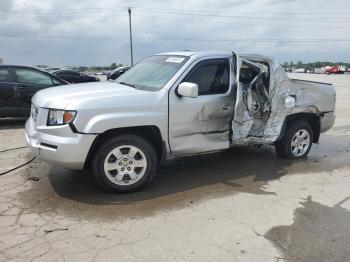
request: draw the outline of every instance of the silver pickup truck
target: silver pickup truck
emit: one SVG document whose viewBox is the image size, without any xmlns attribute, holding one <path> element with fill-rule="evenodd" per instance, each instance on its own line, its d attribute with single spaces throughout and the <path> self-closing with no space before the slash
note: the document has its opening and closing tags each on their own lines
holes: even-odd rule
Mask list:
<svg viewBox="0 0 350 262">
<path fill-rule="evenodd" d="M 321 132 L 327 131 L 334 125 L 335 91 L 331 84 L 289 79 L 279 64 L 267 57 L 259 55 L 240 55 L 228 52 L 172 52 L 147 57 L 113 82 L 89 83 L 72 86 L 50 88 L 40 91 L 33 97 L 31 115 L 26 124 L 26 140 L 39 158 L 72 169 L 90 169 L 97 182 L 105 188 L 118 192 L 127 192 L 140 189 L 152 180 L 162 162 L 174 158 L 219 151 L 240 145 L 255 145 L 268 144 L 275 145 L 278 156 L 293 159 L 305 157 L 311 149 L 312 143 L 317 143 Z"/>
</svg>

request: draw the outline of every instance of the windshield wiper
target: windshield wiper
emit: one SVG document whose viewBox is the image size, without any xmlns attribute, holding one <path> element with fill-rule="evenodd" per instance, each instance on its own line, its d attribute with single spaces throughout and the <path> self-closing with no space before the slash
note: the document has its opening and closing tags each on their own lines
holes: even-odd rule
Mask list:
<svg viewBox="0 0 350 262">
<path fill-rule="evenodd" d="M 137 88 L 135 86 L 129 83 L 123 82 L 117 82 L 120 84 L 128 86 L 133 88 Z"/>
</svg>

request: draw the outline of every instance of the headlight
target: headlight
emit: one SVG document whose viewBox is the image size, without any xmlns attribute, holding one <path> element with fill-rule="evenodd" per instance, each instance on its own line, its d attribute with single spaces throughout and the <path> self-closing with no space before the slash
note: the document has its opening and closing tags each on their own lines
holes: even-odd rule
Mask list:
<svg viewBox="0 0 350 262">
<path fill-rule="evenodd" d="M 49 109 L 49 112 L 47 124 L 49 126 L 53 126 L 62 125 L 73 122 L 77 112 L 75 111 L 57 110 L 53 109 Z"/>
</svg>

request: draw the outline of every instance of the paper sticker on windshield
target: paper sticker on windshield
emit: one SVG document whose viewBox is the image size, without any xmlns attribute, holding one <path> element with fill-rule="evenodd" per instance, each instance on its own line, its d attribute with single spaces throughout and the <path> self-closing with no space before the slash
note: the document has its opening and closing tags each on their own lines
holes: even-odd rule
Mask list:
<svg viewBox="0 0 350 262">
<path fill-rule="evenodd" d="M 166 59 L 165 62 L 174 63 L 180 63 L 186 58 L 176 57 L 170 57 Z"/>
</svg>

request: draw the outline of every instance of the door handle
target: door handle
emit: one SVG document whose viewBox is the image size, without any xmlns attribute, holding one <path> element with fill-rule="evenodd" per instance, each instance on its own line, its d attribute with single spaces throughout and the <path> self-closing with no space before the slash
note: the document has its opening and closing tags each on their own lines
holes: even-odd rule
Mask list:
<svg viewBox="0 0 350 262">
<path fill-rule="evenodd" d="M 23 85 L 22 85 L 17 87 L 19 88 L 17 89 L 22 90 L 27 88 L 27 86 Z"/>
<path fill-rule="evenodd" d="M 226 111 L 230 111 L 231 107 L 230 105 L 223 105 L 222 108 L 222 110 Z"/>
<path fill-rule="evenodd" d="M 14 90 L 15 97 L 19 98 L 24 95 L 27 91 L 27 87 L 29 86 L 23 85 L 16 85 L 13 90 Z"/>
</svg>

